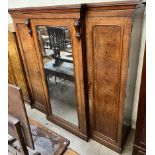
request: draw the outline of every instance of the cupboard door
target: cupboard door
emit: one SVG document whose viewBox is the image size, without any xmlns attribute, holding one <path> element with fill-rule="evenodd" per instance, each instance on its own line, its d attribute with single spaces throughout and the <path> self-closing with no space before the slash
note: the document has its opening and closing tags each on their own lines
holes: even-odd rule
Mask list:
<svg viewBox="0 0 155 155">
<path fill-rule="evenodd" d="M 89 100 L 90 120 L 91 132 L 91 136 L 95 139 L 104 143 L 108 140 L 108 146 L 110 142 L 111 143 L 121 145 L 121 126 L 123 114 L 122 110 L 124 101 L 126 76 L 128 55 L 128 44 L 125 42 L 128 42 L 129 29 L 126 29 L 131 26 L 130 22 L 122 18 L 118 18 L 112 17 L 114 18 L 101 17 L 103 18 L 86 18 L 86 26 L 87 54 L 88 70 Z M 127 34 L 123 35 L 123 30 Z"/>
<path fill-rule="evenodd" d="M 47 118 L 52 121 L 66 129 L 81 137 L 86 139 L 87 132 L 86 125 L 85 101 L 84 88 L 83 62 L 82 59 L 82 45 L 81 38 L 78 39 L 76 36 L 77 34 L 74 24 L 75 23 L 74 19 L 43 19 L 45 20 L 37 19 L 31 19 L 32 30 L 34 35 L 35 44 L 38 52 L 40 56 L 40 62 L 42 62 L 42 73 L 44 77 L 44 81 L 46 82 L 46 87 L 48 99 L 48 113 Z"/>
<path fill-rule="evenodd" d="M 26 71 L 26 77 L 28 80 L 33 100 L 33 106 L 39 110 L 43 111 L 41 112 L 46 112 L 46 100 L 44 90 L 42 77 L 40 71 L 39 63 L 38 58 L 35 47 L 34 43 L 33 36 L 28 33 L 28 29 L 24 23 L 25 20 L 23 19 L 17 19 L 16 22 L 17 22 L 16 25 L 17 33 L 20 43 L 22 57 Z"/>
</svg>

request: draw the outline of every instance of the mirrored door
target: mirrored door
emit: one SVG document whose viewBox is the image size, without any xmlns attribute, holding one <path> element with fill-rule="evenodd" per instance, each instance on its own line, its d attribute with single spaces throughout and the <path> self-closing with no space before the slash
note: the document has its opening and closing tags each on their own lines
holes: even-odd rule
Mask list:
<svg viewBox="0 0 155 155">
<path fill-rule="evenodd" d="M 79 22 L 77 22 L 77 19 L 32 19 L 31 22 L 32 31 L 36 49 L 38 54 L 38 58 L 40 62 L 41 72 L 42 78 L 44 82 L 45 94 L 47 102 L 47 119 L 53 122 L 69 131 L 86 140 L 87 138 L 87 131 L 86 112 L 89 108 L 86 108 L 85 98 L 84 71 L 83 58 L 82 43 L 82 39 L 78 33 L 76 32 L 80 29 Z"/>
<path fill-rule="evenodd" d="M 65 26 L 49 26 L 44 25 L 40 26 L 36 26 L 37 36 L 38 34 L 39 45 L 41 50 L 40 50 L 43 60 L 44 70 L 46 77 L 46 81 L 48 89 L 48 93 L 49 95 L 52 112 L 52 114 L 71 123 L 72 124 L 78 126 L 78 114 L 77 112 L 76 93 L 74 75 L 74 67 L 71 37 L 69 28 Z"/>
</svg>

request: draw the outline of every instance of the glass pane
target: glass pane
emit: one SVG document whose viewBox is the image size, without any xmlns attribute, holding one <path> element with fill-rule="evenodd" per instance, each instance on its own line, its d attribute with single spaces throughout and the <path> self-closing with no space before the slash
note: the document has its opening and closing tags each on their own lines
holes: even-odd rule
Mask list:
<svg viewBox="0 0 155 155">
<path fill-rule="evenodd" d="M 60 27 L 46 26 L 37 26 L 36 28 L 40 45 L 41 53 L 43 58 L 44 68 L 47 80 L 47 84 L 50 98 L 50 101 L 52 109 L 52 114 L 57 116 L 77 126 L 78 126 L 78 119 L 76 103 L 75 81 L 74 80 L 74 71 L 73 58 L 71 40 L 70 32 L 68 27 L 64 27 L 58 26 Z"/>
</svg>

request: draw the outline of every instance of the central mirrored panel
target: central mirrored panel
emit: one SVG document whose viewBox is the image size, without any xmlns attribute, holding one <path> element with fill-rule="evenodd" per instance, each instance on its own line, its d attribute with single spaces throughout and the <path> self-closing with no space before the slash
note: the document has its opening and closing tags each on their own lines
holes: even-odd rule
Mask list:
<svg viewBox="0 0 155 155">
<path fill-rule="evenodd" d="M 60 26 L 59 27 L 49 26 L 37 26 L 36 29 L 38 35 L 39 45 L 40 43 L 41 54 L 43 58 L 44 70 L 46 75 L 47 81 L 47 85 L 49 93 L 51 107 L 52 109 L 52 114 L 77 126 L 78 126 L 78 118 L 76 102 L 76 93 L 74 77 L 74 66 L 73 59 L 72 46 L 70 32 L 68 27 L 64 27 Z"/>
</svg>

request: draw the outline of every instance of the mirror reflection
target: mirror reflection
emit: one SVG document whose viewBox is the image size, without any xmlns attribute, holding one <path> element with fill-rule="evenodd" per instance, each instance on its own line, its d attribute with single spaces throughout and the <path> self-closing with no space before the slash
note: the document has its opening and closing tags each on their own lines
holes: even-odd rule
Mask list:
<svg viewBox="0 0 155 155">
<path fill-rule="evenodd" d="M 44 68 L 47 80 L 48 91 L 49 91 L 50 102 L 52 110 L 52 114 L 57 116 L 77 126 L 78 126 L 78 120 L 76 102 L 75 82 L 74 79 L 74 68 L 73 59 L 72 48 L 70 32 L 68 27 L 64 27 L 58 26 L 60 27 L 48 26 L 37 26 L 36 28 L 38 36 L 38 39 L 40 44 L 41 54 L 43 58 Z"/>
</svg>

